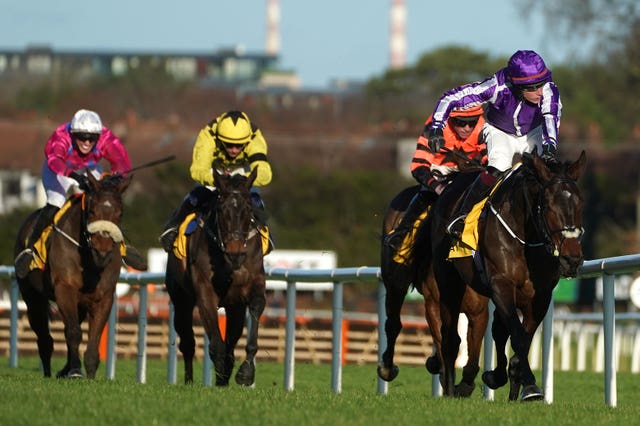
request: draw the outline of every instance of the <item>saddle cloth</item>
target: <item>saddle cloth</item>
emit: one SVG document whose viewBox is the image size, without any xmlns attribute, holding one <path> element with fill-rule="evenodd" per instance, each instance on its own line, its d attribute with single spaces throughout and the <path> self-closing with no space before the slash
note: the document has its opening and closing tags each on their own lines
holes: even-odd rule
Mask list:
<svg viewBox="0 0 640 426">
<path fill-rule="evenodd" d="M 475 205 L 471 211 L 466 217 L 464 229 L 460 241 L 453 242 L 449 254 L 448 259 L 458 258 L 472 256 L 478 245 L 478 221 L 485 205 L 488 199 L 507 178 L 512 175 L 514 171 L 518 169 L 522 163 L 517 163 L 494 185 L 489 195 Z"/>
<path fill-rule="evenodd" d="M 60 219 L 67 211 L 71 205 L 71 200 L 69 198 L 54 216 L 53 224 L 46 227 L 34 245 L 35 257 L 34 255 L 29 268 L 30 270 L 39 269 L 43 269 L 47 261 L 48 254 L 47 251 L 46 243 L 54 225 L 57 224 Z M 124 257 L 126 253 L 126 246 L 124 240 L 120 246 L 121 255 Z"/>
<path fill-rule="evenodd" d="M 178 234 L 174 242 L 173 248 L 173 252 L 177 259 L 182 260 L 186 259 L 187 253 L 187 236 L 194 232 L 196 227 L 196 213 L 191 213 L 185 217 L 185 218 L 178 228 Z M 261 227 L 258 227 L 258 232 L 260 233 L 262 245 L 263 255 L 267 254 L 269 246 L 269 231 L 267 226 Z"/>
<path fill-rule="evenodd" d="M 413 247 L 416 234 L 419 227 L 422 222 L 427 216 L 432 206 L 428 206 L 426 210 L 417 218 L 412 227 L 410 232 L 407 232 L 399 248 L 394 255 L 393 261 L 400 264 L 409 264 L 411 257 L 411 251 Z"/>
</svg>

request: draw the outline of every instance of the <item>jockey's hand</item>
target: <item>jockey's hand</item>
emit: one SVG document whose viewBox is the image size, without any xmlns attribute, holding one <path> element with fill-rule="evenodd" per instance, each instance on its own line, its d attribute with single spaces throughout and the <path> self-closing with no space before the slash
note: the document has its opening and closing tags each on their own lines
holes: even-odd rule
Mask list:
<svg viewBox="0 0 640 426">
<path fill-rule="evenodd" d="M 428 143 L 430 150 L 434 153 L 439 152 L 441 148 L 445 145 L 445 142 L 443 134 L 443 130 L 438 128 L 434 128 L 429 131 L 428 139 Z"/>
<path fill-rule="evenodd" d="M 67 176 L 73 179 L 77 182 L 78 182 L 78 187 L 83 191 L 88 189 L 89 187 L 88 180 L 85 174 L 81 171 L 73 171 Z"/>
<path fill-rule="evenodd" d="M 553 145 L 549 143 L 544 145 L 542 150 L 541 159 L 550 164 L 555 163 L 559 162 L 558 161 L 556 157 L 556 147 Z"/>
</svg>

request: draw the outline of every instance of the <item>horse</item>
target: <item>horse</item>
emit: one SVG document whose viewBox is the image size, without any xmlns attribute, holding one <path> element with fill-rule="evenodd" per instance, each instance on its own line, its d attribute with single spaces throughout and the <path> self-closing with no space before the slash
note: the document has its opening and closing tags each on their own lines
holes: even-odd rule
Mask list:
<svg viewBox="0 0 640 426">
<path fill-rule="evenodd" d="M 169 252 L 165 284 L 175 309 L 174 327 L 180 339 L 179 348 L 184 358 L 184 383 L 193 383 L 193 359 L 195 351 L 195 340 L 193 330 L 193 312 L 196 304 L 209 341 L 208 354 L 213 363 L 216 375 L 215 386 L 228 386 L 235 360 L 234 350 L 245 325 L 247 306 L 250 318 L 246 344 L 246 358 L 238 369 L 235 378 L 236 383 L 243 386 L 253 386 L 255 379 L 255 358 L 258 348 L 258 324 L 266 304 L 266 288 L 261 237 L 255 221 L 249 192 L 257 173 L 255 168 L 249 176 L 238 174 L 232 176 L 214 171 L 214 183 L 216 190 L 210 203 L 202 208 L 198 218 L 196 229 L 187 237 L 185 258 L 179 258 L 175 252 Z M 225 308 L 226 324 L 224 339 L 220 331 L 218 308 Z"/>
<path fill-rule="evenodd" d="M 381 249 L 381 276 L 386 290 L 385 297 L 385 307 L 387 318 L 385 324 L 385 330 L 387 345 L 377 369 L 378 377 L 389 382 L 395 379 L 399 373 L 399 367 L 393 362 L 396 340 L 402 328 L 401 317 L 401 309 L 407 293 L 412 284 L 424 299 L 425 318 L 430 329 L 435 347 L 435 354 L 426 358 L 425 367 L 432 374 L 441 374 L 443 364 L 441 346 L 439 292 L 435 281 L 431 262 L 430 231 L 430 219 L 428 215 L 416 231 L 413 248 L 406 263 L 395 261 L 396 251 L 382 240 Z M 483 337 L 488 323 L 488 298 L 469 288 L 464 293 L 462 311 L 469 320 L 467 339 L 468 347 L 468 361 L 464 367 L 462 380 L 455 388 L 456 397 L 469 397 L 475 388 L 475 379 L 480 369 L 479 362 Z M 396 227 L 414 195 L 420 190 L 420 185 L 415 185 L 404 189 L 393 198 L 386 211 L 383 222 L 383 235 L 387 235 Z M 472 174 L 467 167 L 468 173 L 461 176 L 471 176 Z M 453 178 L 451 173 L 449 180 Z"/>
<path fill-rule="evenodd" d="M 64 324 L 64 334 L 67 346 L 67 360 L 63 368 L 55 374 L 59 378 L 74 378 L 83 377 L 79 348 L 83 337 L 81 323 L 88 318 L 88 338 L 83 360 L 87 379 L 94 379 L 100 361 L 98 349 L 101 336 L 111 310 L 122 261 L 120 248 L 123 241 L 123 235 L 119 227 L 123 213 L 122 194 L 131 182 L 132 174 L 125 177 L 119 174 L 107 175 L 98 181 L 91 173 L 87 173 L 83 194 L 73 195 L 68 201 L 68 208 L 61 209 L 58 220 L 52 227 L 46 242 L 47 259 L 43 269 L 32 269 L 25 278 L 17 278 L 22 298 L 26 304 L 29 323 L 37 338 L 37 345 L 44 376 L 51 377 L 51 358 L 54 346 L 49 327 L 50 301 L 54 301 Z M 19 230 L 15 246 L 16 255 L 25 248 L 25 241 L 37 216 L 38 210 L 29 215 Z"/>
<path fill-rule="evenodd" d="M 583 259 L 580 239 L 583 233 L 582 220 L 583 199 L 577 182 L 585 167 L 586 157 L 584 150 L 575 162 L 544 162 L 536 153 L 523 155 L 521 166 L 512 169 L 490 196 L 478 221 L 476 255 L 448 260 L 452 239 L 445 231 L 450 216 L 461 197 L 454 191 L 439 198 L 432 211 L 432 231 L 433 269 L 440 295 L 440 304 L 444 374 L 443 387 L 445 396 L 455 396 L 455 360 L 460 342 L 457 332 L 457 320 L 465 290 L 468 286 L 483 294 L 488 294 L 495 305 L 492 333 L 497 355 L 496 369 L 483 372 L 482 380 L 490 389 L 497 389 L 509 382 L 509 400 L 533 401 L 543 399 L 544 395 L 537 385 L 528 360 L 529 350 L 533 336 L 547 312 L 552 296 L 552 292 L 560 277 L 574 277 Z M 514 353 L 507 363 L 506 343 L 509 338 Z"/>
</svg>

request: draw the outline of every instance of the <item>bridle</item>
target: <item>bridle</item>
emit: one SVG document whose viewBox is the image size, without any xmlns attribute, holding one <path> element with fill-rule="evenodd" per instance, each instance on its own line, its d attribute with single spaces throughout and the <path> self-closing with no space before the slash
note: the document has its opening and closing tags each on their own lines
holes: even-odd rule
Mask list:
<svg viewBox="0 0 640 426">
<path fill-rule="evenodd" d="M 566 184 L 575 187 L 576 184 L 574 180 L 563 176 L 556 176 L 543 184 L 537 177 L 536 182 L 540 187 L 535 204 L 532 205 L 531 201 L 528 196 L 525 196 L 527 211 L 533 212 L 534 222 L 536 233 L 542 241 L 538 242 L 528 242 L 518 236 L 496 209 L 489 199 L 488 202 L 490 210 L 513 239 L 528 247 L 544 247 L 548 253 L 555 257 L 560 255 L 562 247 L 567 239 L 576 239 L 580 240 L 584 232 L 584 228 L 576 226 L 572 224 L 566 224 L 558 229 L 551 229 L 546 218 L 549 206 L 545 203 L 544 196 L 547 190 L 552 186 Z M 556 245 L 553 241 L 553 236 L 557 234 L 561 234 L 560 244 Z M 571 194 L 575 194 L 574 190 Z"/>
<path fill-rule="evenodd" d="M 218 193 L 216 202 L 214 219 L 216 223 L 208 232 L 215 231 L 214 235 L 210 235 L 218 244 L 218 246 L 226 257 L 234 254 L 229 252 L 226 241 L 241 241 L 240 245 L 244 250 L 248 245 L 248 241 L 257 234 L 257 230 L 255 226 L 245 226 L 246 223 L 254 224 L 251 202 L 245 192 L 238 190 L 230 190 L 223 195 Z M 222 220 L 226 220 L 223 231 L 221 224 Z M 250 220 L 247 222 L 247 215 Z"/>
</svg>

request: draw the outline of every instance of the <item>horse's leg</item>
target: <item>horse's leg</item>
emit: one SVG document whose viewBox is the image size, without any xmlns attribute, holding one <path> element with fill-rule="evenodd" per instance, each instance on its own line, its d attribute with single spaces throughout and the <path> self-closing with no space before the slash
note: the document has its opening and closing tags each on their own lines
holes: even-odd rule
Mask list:
<svg viewBox="0 0 640 426">
<path fill-rule="evenodd" d="M 462 282 L 457 273 L 453 270 L 451 265 L 444 265 L 449 271 L 443 275 L 448 279 L 438 279 L 438 286 L 440 294 L 440 303 L 442 346 L 442 357 L 444 370 L 444 374 L 441 374 L 440 379 L 443 389 L 443 395 L 452 397 L 455 396 L 455 361 L 458 355 L 461 340 L 458 334 L 457 329 L 458 318 L 460 313 L 462 298 L 466 285 Z"/>
<path fill-rule="evenodd" d="M 55 296 L 58 309 L 64 324 L 64 332 L 67 348 L 67 363 L 57 374 L 58 378 L 69 377 L 67 378 L 83 377 L 82 366 L 79 353 L 79 347 L 82 341 L 82 333 L 78 310 L 78 302 L 76 293 L 76 289 L 66 284 L 58 283 L 54 289 Z"/>
<path fill-rule="evenodd" d="M 53 352 L 54 342 L 50 333 L 48 312 L 49 314 L 49 302 L 46 296 L 42 293 L 38 291 L 28 282 L 19 279 L 20 285 L 21 295 L 27 306 L 27 314 L 30 326 L 36 335 L 38 351 L 42 366 L 44 377 L 51 377 L 51 357 Z M 33 273 L 26 278 L 30 279 Z"/>
<path fill-rule="evenodd" d="M 378 366 L 377 371 L 378 376 L 382 379 L 389 382 L 395 379 L 399 373 L 399 367 L 393 363 L 396 340 L 402 328 L 401 317 L 401 309 L 409 286 L 408 282 L 401 280 L 392 280 L 390 275 L 384 281 L 386 290 L 385 301 L 386 318 L 385 325 L 385 332 L 387 340 L 387 346 L 382 355 L 382 359 Z"/>
<path fill-rule="evenodd" d="M 539 291 L 535 295 L 530 303 L 524 305 L 522 312 L 523 316 L 522 325 L 523 334 L 518 355 L 519 359 L 518 374 L 522 388 L 520 399 L 524 401 L 540 400 L 544 398 L 542 390 L 536 385 L 535 378 L 531 369 L 528 357 L 532 340 L 535 333 L 547 312 L 551 298 L 551 293 L 546 293 Z"/>
<path fill-rule="evenodd" d="M 461 397 L 466 397 L 470 396 L 475 388 L 475 379 L 480 369 L 479 363 L 481 348 L 488 321 L 488 299 L 475 293 L 468 287 L 463 300 L 463 311 L 464 311 L 469 323 L 467 335 L 468 357 L 468 362 L 463 368 L 461 381 L 456 387 L 456 396 Z"/>
<path fill-rule="evenodd" d="M 195 354 L 196 343 L 193 328 L 193 311 L 195 306 L 195 302 L 192 296 L 188 295 L 186 291 L 170 278 L 167 281 L 167 289 L 174 307 L 174 328 L 179 338 L 178 348 L 182 355 L 184 362 L 184 383 L 189 384 L 193 383 L 193 361 Z"/>
<path fill-rule="evenodd" d="M 494 311 L 494 319 L 492 325 L 492 337 L 494 341 L 497 363 L 496 368 L 493 370 L 483 372 L 482 378 L 483 382 L 491 389 L 497 389 L 505 385 L 509 378 L 507 374 L 507 368 L 506 345 L 509 336 L 508 331 L 504 325 L 497 311 Z"/>
<path fill-rule="evenodd" d="M 88 379 L 94 379 L 100 362 L 99 353 L 99 343 L 110 313 L 113 303 L 113 293 L 104 297 L 100 302 L 95 305 L 93 310 L 89 317 L 88 336 L 86 348 L 84 355 L 84 365 Z"/>
<path fill-rule="evenodd" d="M 200 293 L 198 297 L 198 307 L 205 331 L 209 339 L 208 354 L 214 366 L 216 377 L 215 386 L 227 386 L 229 381 L 230 375 L 226 370 L 225 366 L 226 362 L 226 345 L 219 328 L 219 324 L 217 304 L 217 297 L 207 279 L 204 283 L 194 283 L 195 286 L 200 286 Z M 231 321 L 227 316 L 227 324 Z"/>
<path fill-rule="evenodd" d="M 258 348 L 258 336 L 259 322 L 265 307 L 266 303 L 264 292 L 264 285 L 258 285 L 258 289 L 253 296 L 249 305 L 250 326 L 247 335 L 247 341 L 245 350 L 246 354 L 246 358 L 239 368 L 235 378 L 237 384 L 247 386 L 252 386 L 255 382 L 255 358 Z"/>
<path fill-rule="evenodd" d="M 430 273 L 423 284 L 422 290 L 424 302 L 425 314 L 425 318 L 430 329 L 436 353 L 426 358 L 425 366 L 430 374 L 441 374 L 443 365 L 441 344 L 442 344 L 441 324 L 439 300 L 439 296 L 437 286 L 435 279 Z"/>
</svg>

